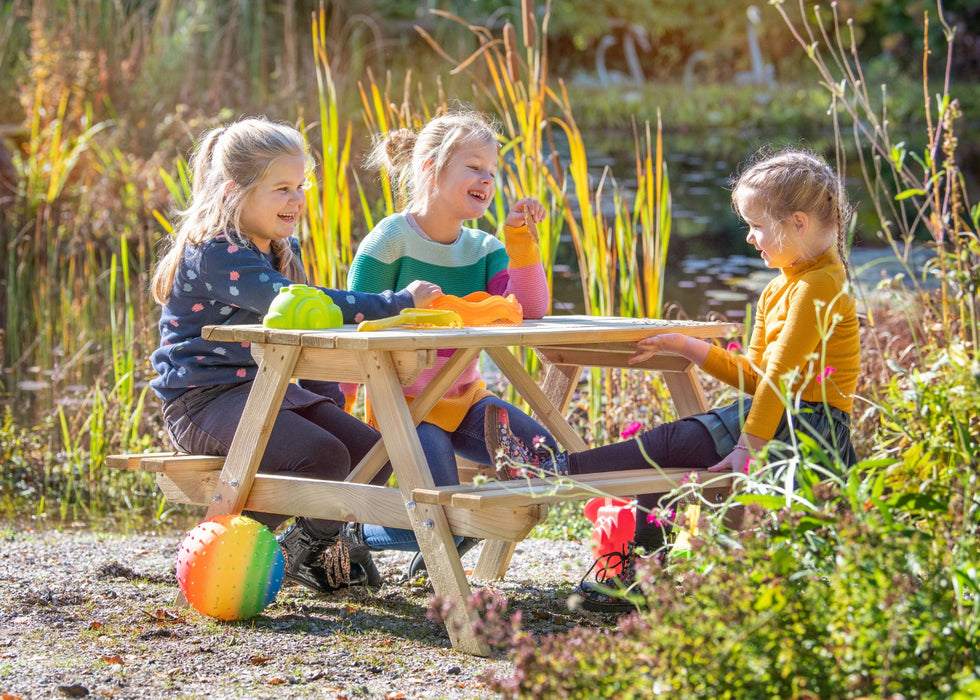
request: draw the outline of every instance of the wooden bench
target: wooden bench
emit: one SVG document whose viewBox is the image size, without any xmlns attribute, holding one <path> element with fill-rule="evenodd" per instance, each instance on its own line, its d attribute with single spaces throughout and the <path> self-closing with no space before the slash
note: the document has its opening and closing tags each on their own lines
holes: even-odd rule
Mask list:
<svg viewBox="0 0 980 700">
<path fill-rule="evenodd" d="M 500 504 L 495 507 L 483 508 L 479 514 L 462 511 L 448 515 L 450 525 L 456 534 L 478 538 L 485 541 L 472 576 L 480 580 L 503 579 L 517 543 L 547 517 L 548 509 L 546 502 L 529 502 Z M 155 473 L 157 486 L 170 503 L 206 506 L 210 505 L 226 457 L 167 453 L 120 454 L 107 456 L 106 465 L 111 468 Z M 364 492 L 363 502 L 370 505 L 372 510 L 382 503 L 387 514 L 379 518 L 376 511 L 370 517 L 355 503 L 347 513 L 338 515 L 338 519 L 355 520 L 411 529 L 400 493 L 397 489 L 366 484 L 350 485 Z M 329 497 L 333 490 L 330 483 L 312 479 L 302 479 L 303 486 L 279 512 L 311 517 L 324 517 L 322 504 L 317 500 Z M 267 492 L 272 491 L 284 477 L 256 474 L 251 500 L 268 500 Z M 492 469 L 459 459 L 460 482 L 468 484 L 479 476 L 492 476 Z"/>
<path fill-rule="evenodd" d="M 692 471 L 685 469 L 654 470 L 645 469 L 577 475 L 573 478 L 533 478 L 508 481 L 480 480 L 479 476 L 492 477 L 492 469 L 460 460 L 460 485 L 412 489 L 414 502 L 444 507 L 453 533 L 486 540 L 472 576 L 480 580 L 495 580 L 504 578 L 517 543 L 546 518 L 549 503 L 580 501 L 602 496 L 633 497 L 640 493 L 659 493 L 672 491 Z M 208 506 L 226 458 L 169 452 L 113 455 L 107 457 L 106 464 L 111 468 L 155 473 L 158 486 L 170 503 Z M 301 495 L 284 505 L 294 515 L 322 517 L 323 509 L 317 502 L 317 492 L 330 492 L 330 483 L 304 478 Z M 393 506 L 399 506 L 381 524 L 409 528 L 410 524 L 403 511 L 399 492 L 388 487 L 361 485 L 372 503 L 378 504 L 382 489 L 391 492 Z M 730 490 L 730 477 L 712 474 L 701 478 L 711 484 L 703 493 L 710 501 L 721 501 Z M 253 489 L 258 499 L 284 477 L 256 474 Z M 378 522 L 376 515 L 368 522 Z"/>
</svg>

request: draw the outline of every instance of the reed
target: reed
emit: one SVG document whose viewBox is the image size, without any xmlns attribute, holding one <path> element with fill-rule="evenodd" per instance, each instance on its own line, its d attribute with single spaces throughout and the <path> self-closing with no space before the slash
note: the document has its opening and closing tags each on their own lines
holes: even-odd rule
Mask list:
<svg viewBox="0 0 980 700">
<path fill-rule="evenodd" d="M 342 123 L 327 47 L 327 30 L 326 17 L 322 3 L 319 12 L 314 13 L 312 25 L 312 45 L 316 67 L 319 141 L 316 153 L 320 177 L 312 181 L 306 195 L 307 206 L 305 220 L 307 229 L 303 241 L 304 258 L 314 284 L 335 288 L 346 287 L 346 274 L 352 258 L 352 214 L 350 166 L 352 129 L 351 122 Z"/>
<path fill-rule="evenodd" d="M 773 2 L 787 27 L 821 75 L 821 83 L 828 97 L 837 139 L 838 165 L 842 171 L 845 165 L 844 131 L 849 127 L 856 148 L 865 185 L 880 224 L 879 237 L 888 244 L 916 287 L 916 298 L 927 306 L 916 317 L 911 329 L 918 339 L 914 351 L 921 362 L 924 350 L 944 346 L 953 339 L 976 346 L 980 340 L 975 279 L 980 275 L 980 248 L 976 243 L 980 229 L 980 204 L 971 206 L 965 180 L 957 162 L 957 121 L 963 117 L 959 104 L 951 92 L 951 69 L 955 30 L 944 18 L 941 3 L 936 4 L 936 13 L 946 41 L 945 66 L 940 87 L 934 87 L 930 78 L 929 11 L 923 12 L 922 103 L 925 126 L 923 153 L 912 151 L 905 140 L 894 140 L 890 130 L 888 89 L 882 84 L 879 96 L 869 91 L 852 20 L 842 17 L 837 4 L 831 4 L 829 17 L 816 5 L 809 14 L 804 1 L 800 0 L 800 19 L 791 18 L 781 0 Z M 924 232 L 936 256 L 936 266 L 925 269 L 924 274 L 936 273 L 940 286 L 938 295 L 929 294 L 912 268 L 910 253 Z"/>
</svg>

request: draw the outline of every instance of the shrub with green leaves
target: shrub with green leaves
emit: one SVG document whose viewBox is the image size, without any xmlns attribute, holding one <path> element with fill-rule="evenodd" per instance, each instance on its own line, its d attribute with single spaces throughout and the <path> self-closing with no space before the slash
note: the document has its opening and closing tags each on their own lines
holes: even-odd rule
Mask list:
<svg viewBox="0 0 980 700">
<path fill-rule="evenodd" d="M 907 501 L 897 496 L 854 511 L 839 491 L 821 485 L 817 507 L 769 511 L 758 505 L 748 506 L 745 531 L 698 544 L 695 558 L 679 563 L 646 590 L 649 608 L 621 623 L 617 632 L 582 627 L 540 640 L 516 632 L 511 646 L 516 669 L 512 677 L 495 679 L 492 685 L 509 697 L 590 697 L 778 698 L 928 697 L 972 696 L 979 687 L 974 670 L 980 659 L 976 609 L 976 523 L 954 541 L 938 539 L 917 527 L 901 508 Z M 858 481 L 848 487 L 861 491 Z"/>
</svg>

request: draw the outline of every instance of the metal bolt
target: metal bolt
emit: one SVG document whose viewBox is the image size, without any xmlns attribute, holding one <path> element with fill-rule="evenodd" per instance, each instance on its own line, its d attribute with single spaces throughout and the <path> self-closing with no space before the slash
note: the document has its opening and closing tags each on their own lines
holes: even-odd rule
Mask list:
<svg viewBox="0 0 980 700">
<path fill-rule="evenodd" d="M 222 499 L 221 493 L 217 493 L 212 497 L 211 501 L 214 502 L 220 502 Z"/>
<path fill-rule="evenodd" d="M 432 519 L 428 519 L 423 522 L 423 527 L 428 530 L 430 530 L 434 528 L 434 522 Z"/>
<path fill-rule="evenodd" d="M 409 510 L 414 510 L 416 506 L 416 504 L 414 500 L 410 500 L 406 502 L 406 508 Z"/>
<path fill-rule="evenodd" d="M 236 488 L 238 487 L 240 482 L 236 479 L 232 479 L 229 483 L 230 487 Z"/>
</svg>

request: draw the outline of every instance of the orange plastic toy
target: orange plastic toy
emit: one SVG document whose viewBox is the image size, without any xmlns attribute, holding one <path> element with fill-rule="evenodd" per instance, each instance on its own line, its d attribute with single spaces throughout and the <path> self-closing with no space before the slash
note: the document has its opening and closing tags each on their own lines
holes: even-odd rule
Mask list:
<svg viewBox="0 0 980 700">
<path fill-rule="evenodd" d="M 490 294 L 486 292 L 474 292 L 463 297 L 452 295 L 442 295 L 430 303 L 426 308 L 454 311 L 460 315 L 464 326 L 519 325 L 523 320 L 523 308 L 514 295 L 503 296 Z"/>
<path fill-rule="evenodd" d="M 595 524 L 591 537 L 593 559 L 598 561 L 600 557 L 615 551 L 625 552 L 627 545 L 634 537 L 636 522 L 636 510 L 633 501 L 609 498 L 593 498 L 585 504 L 584 515 Z M 623 565 L 614 557 L 612 562 L 608 558 L 602 561 L 609 562 L 605 568 L 605 576 L 612 576 L 618 573 Z"/>
</svg>

